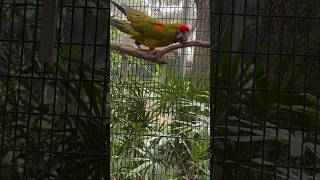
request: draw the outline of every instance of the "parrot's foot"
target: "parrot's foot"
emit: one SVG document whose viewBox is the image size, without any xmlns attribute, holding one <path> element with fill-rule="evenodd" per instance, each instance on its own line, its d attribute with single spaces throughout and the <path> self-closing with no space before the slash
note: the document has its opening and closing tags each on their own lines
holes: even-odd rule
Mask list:
<svg viewBox="0 0 320 180">
<path fill-rule="evenodd" d="M 154 56 L 159 56 L 159 52 L 161 51 L 158 50 L 153 50 L 152 53 Z"/>
<path fill-rule="evenodd" d="M 179 42 L 180 44 L 185 45 L 186 43 L 186 41 L 183 41 Z"/>
<path fill-rule="evenodd" d="M 139 50 L 140 49 L 141 51 L 142 47 L 141 49 L 141 44 L 137 41 L 135 41 L 135 43 Z"/>
</svg>

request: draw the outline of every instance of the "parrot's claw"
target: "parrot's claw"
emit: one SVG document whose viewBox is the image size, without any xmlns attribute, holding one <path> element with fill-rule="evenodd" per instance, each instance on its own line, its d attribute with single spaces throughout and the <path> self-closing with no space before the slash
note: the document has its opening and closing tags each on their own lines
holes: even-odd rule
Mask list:
<svg viewBox="0 0 320 180">
<path fill-rule="evenodd" d="M 139 50 L 140 49 L 141 50 L 142 49 L 140 43 L 137 41 L 135 41 L 135 43 Z"/>
<path fill-rule="evenodd" d="M 159 52 L 161 51 L 158 50 L 153 50 L 152 54 L 155 56 L 159 56 Z"/>
<path fill-rule="evenodd" d="M 185 45 L 187 43 L 183 41 L 182 41 L 178 43 L 181 43 L 179 44 Z"/>
</svg>

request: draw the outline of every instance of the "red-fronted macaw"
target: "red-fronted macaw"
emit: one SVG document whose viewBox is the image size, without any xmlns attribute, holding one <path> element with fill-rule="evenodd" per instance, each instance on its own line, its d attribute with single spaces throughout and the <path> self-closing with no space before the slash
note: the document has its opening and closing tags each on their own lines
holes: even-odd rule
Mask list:
<svg viewBox="0 0 320 180">
<path fill-rule="evenodd" d="M 121 31 L 131 36 L 131 38 L 135 40 L 135 44 L 140 48 L 140 45 L 144 45 L 151 50 L 155 50 L 156 47 L 163 47 L 178 42 L 182 43 L 186 42 L 189 35 L 190 29 L 186 24 L 182 23 L 164 23 L 155 18 L 149 17 L 144 13 L 129 7 L 126 5 L 120 5 L 112 1 L 110 2 L 115 5 L 127 18 L 127 20 L 118 20 L 111 17 L 111 25 L 115 27 Z"/>
</svg>

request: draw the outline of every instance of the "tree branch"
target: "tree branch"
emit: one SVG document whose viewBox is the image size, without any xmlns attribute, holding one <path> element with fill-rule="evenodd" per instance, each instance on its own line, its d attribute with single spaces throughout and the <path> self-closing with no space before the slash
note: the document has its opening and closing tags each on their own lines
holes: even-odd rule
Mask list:
<svg viewBox="0 0 320 180">
<path fill-rule="evenodd" d="M 210 46 L 209 42 L 197 41 L 191 41 L 181 44 L 176 44 L 168 46 L 161 50 L 160 50 L 156 52 L 158 53 L 154 54 L 148 50 L 143 50 L 135 48 L 134 47 L 119 43 L 110 43 L 110 46 L 111 50 L 116 51 L 139 58 L 152 62 L 159 64 L 167 64 L 167 63 L 162 57 L 166 54 L 177 49 L 188 47 L 197 46 L 197 47 L 210 48 Z"/>
</svg>

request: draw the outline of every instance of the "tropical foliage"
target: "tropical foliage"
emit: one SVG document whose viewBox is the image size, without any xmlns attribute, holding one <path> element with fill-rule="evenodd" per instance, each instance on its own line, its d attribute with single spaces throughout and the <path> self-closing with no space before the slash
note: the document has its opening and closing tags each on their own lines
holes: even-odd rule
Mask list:
<svg viewBox="0 0 320 180">
<path fill-rule="evenodd" d="M 97 28 L 97 36 L 106 26 L 102 26 L 106 22 L 105 18 L 107 11 L 100 10 L 99 15 L 96 15 L 96 1 L 87 1 L 86 6 L 92 8 L 84 8 L 79 11 L 69 8 L 59 8 L 57 39 L 57 53 L 54 62 L 45 64 L 39 58 L 39 41 L 41 22 L 39 1 L 28 1 L 28 6 L 24 5 L 25 1 L 16 0 L 16 1 L 1 1 L 0 69 L 0 179 L 22 179 L 26 177 L 30 179 L 101 179 L 108 176 L 107 162 L 107 137 L 106 133 L 107 127 L 106 119 L 107 115 L 106 103 L 107 75 L 104 66 L 106 50 L 97 47 L 95 58 L 87 58 L 87 52 L 91 52 L 93 46 L 72 45 L 76 41 L 90 44 L 91 37 L 85 35 L 86 39 L 81 39 L 83 33 L 95 32 L 94 28 L 86 27 L 97 18 L 101 19 Z M 59 6 L 74 5 L 80 1 L 60 1 Z M 103 7 L 107 3 L 100 2 L 99 6 Z M 72 39 L 70 34 L 79 35 Z M 76 24 L 71 26 L 70 22 Z M 87 19 L 87 26 L 84 20 Z"/>
<path fill-rule="evenodd" d="M 320 174 L 319 163 L 319 137 L 318 133 L 319 127 L 318 119 L 319 107 L 319 62 L 316 58 L 311 56 L 306 58 L 295 56 L 292 50 L 286 55 L 273 55 L 268 48 L 273 45 L 267 39 L 254 47 L 258 47 L 250 52 L 250 39 L 256 30 L 248 24 L 237 49 L 233 53 L 229 53 L 232 44 L 230 27 L 226 26 L 225 34 L 221 38 L 221 50 L 228 53 L 216 53 L 216 58 L 211 76 L 214 86 L 212 93 L 214 117 L 214 125 L 216 130 L 214 147 L 216 153 L 214 159 L 217 179 L 245 179 L 249 178 L 254 179 L 311 179 L 318 178 Z"/>
</svg>

